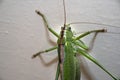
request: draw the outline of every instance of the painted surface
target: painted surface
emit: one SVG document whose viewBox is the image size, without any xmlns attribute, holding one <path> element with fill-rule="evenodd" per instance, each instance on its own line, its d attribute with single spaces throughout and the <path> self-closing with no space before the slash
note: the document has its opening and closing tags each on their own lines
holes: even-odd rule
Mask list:
<svg viewBox="0 0 120 80">
<path fill-rule="evenodd" d="M 55 76 L 57 62 L 58 61 L 54 60 L 57 56 L 56 51 L 50 52 L 50 54 L 46 54 L 42 55 L 43 58 L 47 64 L 44 64 L 44 61 L 43 61 L 38 58 L 37 58 L 33 60 L 31 58 L 32 54 L 33 54 L 41 50 L 47 49 L 53 45 L 48 42 L 49 41 L 46 32 L 45 28 L 41 19 L 35 12 L 36 9 L 41 11 L 42 12 L 46 15 L 51 26 L 53 28 L 58 32 L 63 23 L 63 8 L 61 0 L 7 0 L 0 0 L 0 80 L 54 80 Z M 103 23 L 112 25 L 116 26 L 120 26 L 120 1 L 118 0 L 66 0 L 67 14 L 67 23 L 71 22 L 86 21 Z M 120 74 L 120 68 L 119 70 L 120 62 L 120 34 L 99 34 L 96 39 L 93 50 L 92 49 L 91 54 L 103 64 L 111 72 L 117 76 L 119 76 Z M 89 61 L 83 59 L 83 60 L 90 70 L 89 73 L 91 77 L 95 78 L 95 80 L 112 80 L 109 76 L 104 73 L 104 72 Z M 81 24 L 83 25 L 73 25 L 73 29 L 78 32 L 83 31 L 84 31 L 106 27 L 106 26 L 89 25 L 85 25 Z M 111 32 L 116 32 L 120 33 L 120 29 L 113 28 L 107 27 L 108 31 Z M 93 35 L 91 35 L 91 36 L 84 39 L 88 44 Z M 86 74 L 83 74 L 82 79 L 83 80 L 90 80 L 86 78 Z M 50 33 L 50 38 L 54 41 L 56 41 L 55 37 L 51 36 L 51 34 Z"/>
</svg>

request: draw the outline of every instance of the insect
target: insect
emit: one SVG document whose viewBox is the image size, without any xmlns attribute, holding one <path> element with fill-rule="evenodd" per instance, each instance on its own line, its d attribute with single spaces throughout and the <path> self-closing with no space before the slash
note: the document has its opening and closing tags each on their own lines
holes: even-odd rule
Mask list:
<svg viewBox="0 0 120 80">
<path fill-rule="evenodd" d="M 58 63 L 56 75 L 55 80 L 58 80 L 60 76 L 61 80 L 80 80 L 81 76 L 79 75 L 81 75 L 80 66 L 79 59 L 78 61 L 77 55 L 81 55 L 85 57 L 94 63 L 107 73 L 113 80 L 120 80 L 120 79 L 118 79 L 113 75 L 106 69 L 105 70 L 104 66 L 99 63 L 95 58 L 91 56 L 88 52 L 89 47 L 85 46 L 87 45 L 80 39 L 92 33 L 95 33 L 106 32 L 106 29 L 100 29 L 88 31 L 83 33 L 76 37 L 74 35 L 70 26 L 73 24 L 78 24 L 82 22 L 79 22 L 66 24 L 66 16 L 65 1 L 63 0 L 64 12 L 64 24 L 62 28 L 61 26 L 61 29 L 60 34 L 59 34 L 52 29 L 49 25 L 46 19 L 46 16 L 42 13 L 41 12 L 36 10 L 36 13 L 40 16 L 41 16 L 45 25 L 50 32 L 58 38 L 57 45 L 58 46 L 55 46 L 46 50 L 42 51 L 39 52 L 33 55 L 32 58 L 34 58 L 41 54 L 42 53 L 44 53 L 52 51 L 57 49 L 58 53 Z M 95 23 L 91 23 L 87 22 L 90 24 L 105 25 L 103 24 Z"/>
</svg>

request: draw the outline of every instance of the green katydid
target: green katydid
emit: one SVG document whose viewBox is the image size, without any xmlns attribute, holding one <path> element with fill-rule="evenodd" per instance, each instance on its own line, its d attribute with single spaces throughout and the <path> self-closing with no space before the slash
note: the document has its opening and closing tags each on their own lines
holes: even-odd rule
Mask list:
<svg viewBox="0 0 120 80">
<path fill-rule="evenodd" d="M 94 63 L 102 69 L 110 76 L 114 79 L 112 80 L 120 80 L 120 79 L 118 79 L 114 76 L 107 70 L 94 58 L 87 52 L 88 48 L 86 45 L 81 39 L 82 38 L 92 33 L 106 32 L 106 30 L 105 29 L 101 29 L 88 31 L 76 37 L 74 35 L 71 29 L 70 25 L 72 24 L 83 23 L 93 24 L 102 25 L 106 25 L 104 24 L 95 23 L 83 22 L 78 22 L 74 23 L 66 24 L 66 14 L 65 5 L 65 1 L 63 0 L 64 12 L 65 21 L 64 19 L 64 25 L 65 26 L 61 27 L 61 31 L 60 34 L 57 34 L 49 25 L 44 14 L 38 11 L 36 11 L 37 14 L 42 17 L 43 20 L 45 25 L 51 33 L 57 37 L 58 39 L 57 43 L 58 45 L 43 51 L 41 51 L 33 55 L 32 58 L 34 58 L 42 53 L 44 53 L 55 50 L 57 49 L 58 53 L 58 63 L 56 75 L 55 80 L 59 80 L 58 79 L 60 75 L 61 80 L 80 80 L 81 75 L 80 66 L 79 60 L 76 58 L 77 54 L 83 55 L 85 57 Z M 109 26 L 111 25 L 107 25 L 105 26 Z"/>
</svg>

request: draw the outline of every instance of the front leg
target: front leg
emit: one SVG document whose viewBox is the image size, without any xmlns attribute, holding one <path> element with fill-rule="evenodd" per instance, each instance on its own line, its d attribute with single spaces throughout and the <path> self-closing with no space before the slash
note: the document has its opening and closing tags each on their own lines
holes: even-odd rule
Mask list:
<svg viewBox="0 0 120 80">
<path fill-rule="evenodd" d="M 58 38 L 59 38 L 59 35 L 50 27 L 44 14 L 43 14 L 39 11 L 36 10 L 35 12 L 40 16 L 42 17 L 44 24 L 50 32 Z"/>
<path fill-rule="evenodd" d="M 33 55 L 32 58 L 34 58 L 38 56 L 42 53 L 44 53 L 52 51 L 58 48 L 57 47 L 56 45 L 55 47 L 53 47 L 43 51 L 41 51 Z"/>
</svg>

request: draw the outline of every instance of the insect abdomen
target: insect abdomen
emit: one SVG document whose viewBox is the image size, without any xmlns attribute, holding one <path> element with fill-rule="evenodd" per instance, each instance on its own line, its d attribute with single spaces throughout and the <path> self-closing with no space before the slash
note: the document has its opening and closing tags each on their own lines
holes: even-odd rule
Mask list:
<svg viewBox="0 0 120 80">
<path fill-rule="evenodd" d="M 73 49 L 71 42 L 66 42 L 65 45 L 65 51 L 64 56 L 63 69 L 63 80 L 75 80 L 76 72 L 76 67 L 74 57 L 75 59 L 74 54 L 74 53 L 72 49 Z"/>
</svg>

